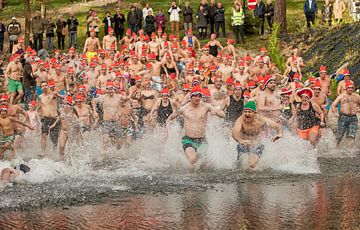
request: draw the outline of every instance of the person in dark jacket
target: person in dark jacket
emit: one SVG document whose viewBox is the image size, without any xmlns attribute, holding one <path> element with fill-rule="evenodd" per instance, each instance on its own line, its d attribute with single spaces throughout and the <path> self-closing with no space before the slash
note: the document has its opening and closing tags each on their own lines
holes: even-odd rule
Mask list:
<svg viewBox="0 0 360 230">
<path fill-rule="evenodd" d="M 142 29 L 143 17 L 143 10 L 138 7 L 137 6 L 135 11 L 137 15 L 138 19 L 138 24 L 137 22 L 138 26 L 138 30 Z"/>
<path fill-rule="evenodd" d="M 265 15 L 269 26 L 270 32 L 271 33 L 272 31 L 274 19 L 274 6 L 272 2 L 272 0 L 267 0 Z"/>
<path fill-rule="evenodd" d="M 2 19 L 0 16 L 0 53 L 3 53 L 4 35 L 6 29 L 5 25 L 2 21 Z"/>
<path fill-rule="evenodd" d="M 207 10 L 209 22 L 210 24 L 210 34 L 213 34 L 214 32 L 214 24 L 215 26 L 214 19 L 215 13 L 217 6 L 215 2 L 215 0 L 211 0 L 210 2 L 210 6 L 208 8 L 208 12 Z"/>
<path fill-rule="evenodd" d="M 184 31 L 186 32 L 190 29 L 192 29 L 193 17 L 193 11 L 191 7 L 189 6 L 189 2 L 187 1 L 186 0 L 185 5 L 183 9 L 184 25 Z"/>
<path fill-rule="evenodd" d="M 35 15 L 31 22 L 32 31 L 33 35 L 33 40 L 34 48 L 37 52 L 38 51 L 43 48 L 43 34 L 45 30 L 45 24 L 42 18 L 41 17 L 40 12 L 36 11 Z"/>
<path fill-rule="evenodd" d="M 125 29 L 124 24 L 126 20 L 125 21 L 125 16 L 120 12 L 120 8 L 118 8 L 116 9 L 116 13 L 113 17 L 114 19 L 114 23 L 115 35 L 118 41 L 120 41 L 122 39 Z"/>
<path fill-rule="evenodd" d="M 165 30 L 166 18 L 162 10 L 163 9 L 159 9 L 157 15 L 155 17 L 156 24 L 156 28 L 158 31 L 161 27 L 162 30 L 162 32 L 163 34 Z"/>
<path fill-rule="evenodd" d="M 67 21 L 67 24 L 69 32 L 69 48 L 72 47 L 76 48 L 77 46 L 77 27 L 79 24 L 78 20 L 74 15 L 74 13 L 70 13 L 70 16 Z"/>
<path fill-rule="evenodd" d="M 219 34 L 220 26 L 223 34 L 223 37 L 226 37 L 225 26 L 225 10 L 221 2 L 217 3 L 217 7 L 215 11 L 214 19 L 215 27 L 215 32 L 218 38 L 220 36 Z"/>
<path fill-rule="evenodd" d="M 24 92 L 24 104 L 26 105 L 31 101 L 32 101 L 34 94 L 35 96 L 35 91 L 36 83 L 35 78 L 33 74 L 31 63 L 33 61 L 32 58 L 28 58 L 25 62 L 24 64 L 23 71 L 23 77 L 22 81 Z"/>
<path fill-rule="evenodd" d="M 104 28 L 104 34 L 107 35 L 108 35 L 108 28 L 113 28 L 114 19 L 113 18 L 111 15 L 112 14 L 108 11 L 107 10 L 104 20 L 103 18 Z"/>
<path fill-rule="evenodd" d="M 138 23 L 139 21 L 138 16 L 136 12 L 136 7 L 132 5 L 130 8 L 130 11 L 128 12 L 127 19 L 128 25 L 131 31 L 135 33 L 137 33 L 138 29 Z"/>
<path fill-rule="evenodd" d="M 264 34 L 264 27 L 265 17 L 266 7 L 262 0 L 257 0 L 256 5 L 254 11 L 254 15 L 257 20 L 257 25 L 259 28 L 259 35 L 262 37 Z"/>
<path fill-rule="evenodd" d="M 153 32 L 155 32 L 155 16 L 154 18 L 153 13 L 151 9 L 150 11 L 149 9 L 148 14 L 145 19 L 145 33 L 150 37 Z"/>
<path fill-rule="evenodd" d="M 45 24 L 46 42 L 48 51 L 52 51 L 54 48 L 54 37 L 55 35 L 54 30 L 56 27 L 52 20 L 52 18 L 53 17 L 49 16 L 47 18 L 47 22 L 46 20 Z"/>
<path fill-rule="evenodd" d="M 308 30 L 311 26 L 311 24 L 314 25 L 316 16 L 317 15 L 318 7 L 316 0 L 305 0 L 304 9 L 304 13 L 306 18 L 307 24 L 307 26 Z"/>
<path fill-rule="evenodd" d="M 199 33 L 199 39 L 205 39 L 207 32 L 207 26 L 208 22 L 207 13 L 202 5 L 200 5 L 198 13 L 196 14 L 197 22 L 197 26 Z"/>
<path fill-rule="evenodd" d="M 56 30 L 58 42 L 58 48 L 59 50 L 63 50 L 65 47 L 65 30 L 67 23 L 64 19 L 62 14 L 61 16 L 60 14 L 59 18 L 56 23 Z"/>
</svg>

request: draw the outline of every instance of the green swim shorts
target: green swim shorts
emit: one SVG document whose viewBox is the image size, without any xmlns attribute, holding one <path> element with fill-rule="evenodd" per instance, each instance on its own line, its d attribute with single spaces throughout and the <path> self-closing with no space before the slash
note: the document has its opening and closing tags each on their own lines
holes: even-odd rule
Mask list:
<svg viewBox="0 0 360 230">
<path fill-rule="evenodd" d="M 11 93 L 17 92 L 21 90 L 23 90 L 22 84 L 21 81 L 17 81 L 10 78 L 8 78 L 8 92 Z"/>
</svg>

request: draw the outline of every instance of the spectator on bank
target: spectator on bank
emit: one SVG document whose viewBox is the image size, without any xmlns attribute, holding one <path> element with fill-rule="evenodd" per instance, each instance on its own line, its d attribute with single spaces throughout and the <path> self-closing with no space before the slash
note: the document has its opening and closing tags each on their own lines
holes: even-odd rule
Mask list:
<svg viewBox="0 0 360 230">
<path fill-rule="evenodd" d="M 335 22 L 340 23 L 342 22 L 343 18 L 343 14 L 344 14 L 346 10 L 346 6 L 343 0 L 335 0 L 334 5 L 334 14 Z"/>
<path fill-rule="evenodd" d="M 333 10 L 333 7 L 331 3 L 330 4 L 330 0 L 325 0 L 322 11 L 322 22 L 325 24 L 329 24 L 327 25 L 331 26 Z"/>
<path fill-rule="evenodd" d="M 138 21 L 139 23 L 138 14 L 136 12 L 136 7 L 133 5 L 130 6 L 130 11 L 128 13 L 127 18 L 128 26 L 132 32 L 137 33 L 138 29 Z"/>
<path fill-rule="evenodd" d="M 359 0 L 350 0 L 349 5 L 349 12 L 353 20 L 356 22 L 360 21 L 360 5 Z"/>
<path fill-rule="evenodd" d="M 108 35 L 108 28 L 113 28 L 113 24 L 114 22 L 113 17 L 112 17 L 110 12 L 108 11 L 107 11 L 105 16 L 103 20 L 104 26 L 104 34 L 107 35 Z"/>
<path fill-rule="evenodd" d="M 316 0 L 305 0 L 304 8 L 304 12 L 306 19 L 307 24 L 307 28 L 310 29 L 312 24 L 313 25 L 314 25 L 316 16 L 317 15 L 318 7 Z"/>
<path fill-rule="evenodd" d="M 150 7 L 148 3 L 147 2 L 145 6 L 142 10 L 143 22 L 144 20 L 145 24 L 144 26 L 146 26 L 146 17 L 149 13 L 150 10 L 153 14 L 154 13 L 153 9 Z"/>
<path fill-rule="evenodd" d="M 185 5 L 182 11 L 183 11 L 184 23 L 184 28 L 185 32 L 189 30 L 190 29 L 192 29 L 193 21 L 193 11 L 191 7 L 190 6 L 188 0 L 187 2 L 186 0 Z"/>
<path fill-rule="evenodd" d="M 77 46 L 77 27 L 79 24 L 78 20 L 74 15 L 74 13 L 70 13 L 70 16 L 67 21 L 67 24 L 69 32 L 69 48 L 73 47 L 76 48 Z"/>
<path fill-rule="evenodd" d="M 23 75 L 22 82 L 24 93 L 24 102 L 25 106 L 27 106 L 29 102 L 33 100 L 35 95 L 35 91 L 36 83 L 31 64 L 33 61 L 31 57 L 28 57 L 25 62 L 23 68 Z"/>
<path fill-rule="evenodd" d="M 212 34 L 216 31 L 214 30 L 215 24 L 214 19 L 216 8 L 217 10 L 217 4 L 216 6 L 215 0 L 211 0 L 210 3 L 209 10 L 207 11 L 208 15 L 208 17 L 210 25 L 210 34 Z"/>
<path fill-rule="evenodd" d="M 135 11 L 137 15 L 138 21 L 138 32 L 141 28 L 142 30 L 143 18 L 143 10 L 140 8 L 136 6 L 136 10 Z"/>
<path fill-rule="evenodd" d="M 7 31 L 9 36 L 9 50 L 11 51 L 13 50 L 13 46 L 18 39 L 18 38 L 21 33 L 21 26 L 19 22 L 18 24 L 16 17 L 12 17 L 12 20 L 7 27 Z"/>
<path fill-rule="evenodd" d="M 53 21 L 51 16 L 48 16 L 46 21 L 45 24 L 46 42 L 48 51 L 52 51 L 54 48 L 54 37 L 55 35 L 54 30 L 56 27 Z"/>
<path fill-rule="evenodd" d="M 202 40 L 206 38 L 207 33 L 208 17 L 207 13 L 204 8 L 202 4 L 201 6 L 200 4 L 198 13 L 196 14 L 197 22 L 197 26 L 199 34 L 198 38 Z"/>
<path fill-rule="evenodd" d="M 255 17 L 257 21 L 256 22 L 257 26 L 259 29 L 259 33 L 260 37 L 263 37 L 264 33 L 264 27 L 265 17 L 266 7 L 262 0 L 257 0 L 256 3 L 256 5 L 254 11 L 254 17 Z"/>
<path fill-rule="evenodd" d="M 220 33 L 220 26 L 223 34 L 223 37 L 226 37 L 225 24 L 225 10 L 222 4 L 223 3 L 218 2 L 217 5 L 217 9 L 216 7 L 214 18 L 215 28 L 215 32 L 218 38 L 220 36 L 219 31 Z"/>
<path fill-rule="evenodd" d="M 31 22 L 31 25 L 33 37 L 33 45 L 35 50 L 38 51 L 43 48 L 43 34 L 45 30 L 45 24 L 41 16 L 39 11 L 38 10 L 35 14 L 35 15 Z"/>
<path fill-rule="evenodd" d="M 161 27 L 162 30 L 162 33 L 164 33 L 165 29 L 166 22 L 166 18 L 162 10 L 163 9 L 159 9 L 157 15 L 155 16 L 156 28 L 158 31 Z"/>
<path fill-rule="evenodd" d="M 3 24 L 2 19 L 0 16 L 0 51 L 1 55 L 3 52 L 4 36 L 6 28 L 4 22 Z"/>
<path fill-rule="evenodd" d="M 125 28 L 124 24 L 126 20 L 124 15 L 120 12 L 120 8 L 118 8 L 117 7 L 116 12 L 113 17 L 114 19 L 114 23 L 115 35 L 118 41 L 120 41 L 123 36 L 125 29 Z"/>
<path fill-rule="evenodd" d="M 67 29 L 66 27 L 67 23 L 64 18 L 63 15 L 59 15 L 59 17 L 57 21 L 56 22 L 56 31 L 58 43 L 58 49 L 60 50 L 64 50 L 65 48 L 65 37 L 67 33 Z"/>
<path fill-rule="evenodd" d="M 145 33 L 150 37 L 153 32 L 155 32 L 155 16 L 154 18 L 153 13 L 150 9 L 150 11 L 148 11 L 148 14 L 145 19 Z"/>
<path fill-rule="evenodd" d="M 179 35 L 179 28 L 180 18 L 179 14 L 181 11 L 181 10 L 177 5 L 175 1 L 173 1 L 169 10 L 168 9 L 169 16 L 170 14 L 169 19 L 171 27 L 171 33 L 174 33 L 176 30 L 177 35 Z"/>
<path fill-rule="evenodd" d="M 274 19 L 274 6 L 272 2 L 272 0 L 267 0 L 265 14 L 265 16 L 267 20 L 270 32 L 271 33 L 272 31 Z"/>
<path fill-rule="evenodd" d="M 94 9 L 93 11 L 92 9 L 91 14 L 87 20 L 88 29 L 89 31 L 93 29 L 96 35 L 96 37 L 98 36 L 100 24 L 100 19 L 97 15 L 97 13 Z"/>
<path fill-rule="evenodd" d="M 245 18 L 242 7 L 240 1 L 238 4 L 237 3 L 233 9 L 231 20 L 232 18 L 232 25 L 234 30 L 235 40 L 236 38 L 236 43 L 245 43 L 244 40 L 244 27 L 243 29 L 244 23 L 244 18 Z"/>
</svg>

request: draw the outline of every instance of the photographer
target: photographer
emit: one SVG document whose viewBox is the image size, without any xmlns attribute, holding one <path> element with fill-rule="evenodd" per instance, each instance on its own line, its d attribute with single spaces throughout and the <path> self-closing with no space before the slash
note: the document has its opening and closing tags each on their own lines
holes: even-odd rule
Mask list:
<svg viewBox="0 0 360 230">
<path fill-rule="evenodd" d="M 10 43 L 9 47 L 10 53 L 13 49 L 13 46 L 18 39 L 18 38 L 21 33 L 21 27 L 20 23 L 18 23 L 16 18 L 14 17 L 12 17 L 12 19 L 11 23 L 7 26 L 7 30 L 9 37 L 9 43 Z"/>
<path fill-rule="evenodd" d="M 78 20 L 74 15 L 74 13 L 70 13 L 70 17 L 68 18 L 67 22 L 69 33 L 69 48 L 73 47 L 76 48 L 77 46 L 77 27 L 79 24 Z"/>
<path fill-rule="evenodd" d="M 107 11 L 106 14 L 105 18 L 103 19 L 104 27 L 104 34 L 107 35 L 108 35 L 108 28 L 113 28 L 114 19 L 112 17 L 109 11 Z"/>
<path fill-rule="evenodd" d="M 176 2 L 173 1 L 169 10 L 168 11 L 168 12 L 170 15 L 171 33 L 174 33 L 175 28 L 176 30 L 177 35 L 179 35 L 179 25 L 180 21 L 179 14 L 181 11 L 181 10 L 178 6 L 177 8 Z"/>
</svg>

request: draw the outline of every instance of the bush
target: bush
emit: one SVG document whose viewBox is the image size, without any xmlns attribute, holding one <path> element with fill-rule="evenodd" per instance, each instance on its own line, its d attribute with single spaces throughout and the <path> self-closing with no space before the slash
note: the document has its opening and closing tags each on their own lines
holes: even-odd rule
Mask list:
<svg viewBox="0 0 360 230">
<path fill-rule="evenodd" d="M 268 42 L 268 48 L 269 52 L 268 52 L 270 57 L 271 57 L 272 62 L 275 63 L 278 68 L 281 72 L 284 72 L 285 68 L 285 59 L 281 52 L 281 50 L 279 44 L 280 25 L 278 23 L 274 23 L 273 28 L 273 30 Z"/>
</svg>

